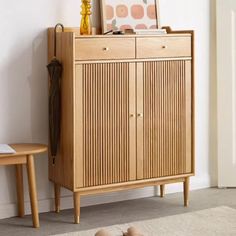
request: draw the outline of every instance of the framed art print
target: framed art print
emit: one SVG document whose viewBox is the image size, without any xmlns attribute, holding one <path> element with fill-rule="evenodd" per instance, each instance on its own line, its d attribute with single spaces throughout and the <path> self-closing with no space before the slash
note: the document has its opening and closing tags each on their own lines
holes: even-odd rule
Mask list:
<svg viewBox="0 0 236 236">
<path fill-rule="evenodd" d="M 101 8 L 102 23 L 103 33 L 111 30 L 115 30 L 136 29 L 156 29 L 160 27 L 159 20 L 159 4 L 158 0 L 100 0 Z"/>
</svg>

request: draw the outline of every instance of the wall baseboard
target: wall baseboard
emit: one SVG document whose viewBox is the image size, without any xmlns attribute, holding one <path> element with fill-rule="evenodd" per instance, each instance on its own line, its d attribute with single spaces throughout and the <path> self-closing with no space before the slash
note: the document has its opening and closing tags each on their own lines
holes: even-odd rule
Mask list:
<svg viewBox="0 0 236 236">
<path fill-rule="evenodd" d="M 81 205 L 82 207 L 102 204 L 122 201 L 150 197 L 157 196 L 159 190 L 158 187 L 147 187 L 145 188 L 118 192 L 114 192 L 105 194 L 86 196 L 81 197 Z M 0 204 L 0 219 L 8 218 L 12 217 L 17 216 L 17 203 L 11 203 L 9 204 Z M 202 178 L 191 177 L 191 190 L 195 190 L 200 189 L 212 187 L 210 185 L 210 176 L 200 177 Z M 54 210 L 54 198 L 47 198 L 49 199 L 39 200 L 38 205 L 39 203 L 39 213 L 49 212 Z M 71 195 L 66 196 L 61 196 L 61 210 L 73 208 L 73 199 Z M 183 188 L 181 183 L 178 184 L 166 185 L 166 194 L 181 192 Z M 30 202 L 25 202 L 25 211 L 26 215 L 31 213 L 30 206 Z"/>
</svg>

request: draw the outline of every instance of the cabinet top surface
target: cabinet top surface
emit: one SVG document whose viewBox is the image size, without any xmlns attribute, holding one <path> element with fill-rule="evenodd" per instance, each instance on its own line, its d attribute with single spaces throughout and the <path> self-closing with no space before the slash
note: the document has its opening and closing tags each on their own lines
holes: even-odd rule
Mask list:
<svg viewBox="0 0 236 236">
<path fill-rule="evenodd" d="M 187 36 L 191 37 L 192 36 L 191 32 L 193 32 L 190 30 L 178 31 L 174 31 L 170 33 L 157 35 L 153 34 L 141 35 L 133 34 L 115 35 L 109 34 L 105 35 L 101 34 L 93 35 L 80 35 L 80 31 L 79 28 L 65 28 L 65 33 L 73 33 L 77 39 L 78 38 L 84 39 L 91 38 L 133 38 L 152 37 L 178 37 Z M 51 27 L 47 29 L 49 32 L 54 31 L 54 28 Z"/>
</svg>

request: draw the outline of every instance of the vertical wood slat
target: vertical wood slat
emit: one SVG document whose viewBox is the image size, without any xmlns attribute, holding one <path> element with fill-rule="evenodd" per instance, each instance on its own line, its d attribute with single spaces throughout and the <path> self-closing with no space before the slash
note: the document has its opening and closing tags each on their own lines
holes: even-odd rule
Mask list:
<svg viewBox="0 0 236 236">
<path fill-rule="evenodd" d="M 81 136 L 79 139 L 81 148 L 77 157 L 77 167 L 79 179 L 76 183 L 77 187 L 88 187 L 123 182 L 136 179 L 136 133 L 135 135 L 136 127 L 135 118 L 131 120 L 130 115 L 131 112 L 135 114 L 135 63 L 110 63 L 102 64 L 84 64 L 76 66 L 79 77 L 77 88 L 77 93 L 81 94 L 77 98 L 82 99 L 77 103 L 79 104 L 76 112 L 80 113 L 80 132 Z"/>
<path fill-rule="evenodd" d="M 182 174 L 191 172 L 191 61 L 181 61 L 142 62 L 137 64 L 137 113 L 143 109 L 144 115 L 142 123 L 144 125 L 139 124 L 139 120 L 137 117 L 137 174 L 138 178 L 155 178 Z M 143 137 L 143 151 L 139 145 Z M 143 105 L 139 100 L 139 96 L 141 96 L 140 100 L 143 100 Z"/>
</svg>

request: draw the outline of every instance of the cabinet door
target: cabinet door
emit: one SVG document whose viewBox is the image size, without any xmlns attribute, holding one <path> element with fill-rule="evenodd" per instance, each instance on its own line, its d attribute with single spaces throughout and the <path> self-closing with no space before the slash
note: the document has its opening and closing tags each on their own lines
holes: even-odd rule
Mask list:
<svg viewBox="0 0 236 236">
<path fill-rule="evenodd" d="M 135 63 L 105 63 L 103 64 L 82 64 L 76 66 L 75 93 L 75 180 L 75 188 L 96 186 L 124 182 L 136 179 L 136 146 L 135 93 Z"/>
<path fill-rule="evenodd" d="M 148 62 L 138 63 L 137 68 L 137 145 L 137 179 L 155 178 L 178 175 L 192 172 L 192 121 L 192 110 L 191 61 L 180 61 L 170 61 Z"/>
</svg>

